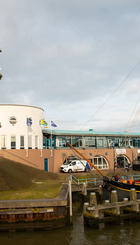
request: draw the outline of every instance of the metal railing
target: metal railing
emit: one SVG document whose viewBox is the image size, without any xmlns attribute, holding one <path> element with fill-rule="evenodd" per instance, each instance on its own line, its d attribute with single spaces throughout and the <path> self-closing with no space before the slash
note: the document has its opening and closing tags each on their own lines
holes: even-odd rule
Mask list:
<svg viewBox="0 0 140 245">
<path fill-rule="evenodd" d="M 133 180 L 140 180 L 140 175 L 126 175 L 122 176 L 121 174 L 121 179 L 126 180 L 132 179 Z"/>
<path fill-rule="evenodd" d="M 80 179 L 79 179 L 72 175 L 70 175 L 70 179 L 72 182 L 73 183 L 79 185 L 84 183 L 89 184 L 100 185 L 104 182 L 101 180 L 96 179 L 98 178 L 88 178 L 84 179 L 86 178 Z"/>
<path fill-rule="evenodd" d="M 97 185 L 101 185 L 103 184 L 103 180 L 100 180 L 96 178 L 83 178 L 79 179 L 72 175 L 70 175 L 70 179 L 74 185 L 75 184 L 80 185 L 84 183 L 89 184 Z M 121 178 L 123 180 L 127 180 L 131 179 L 137 181 L 135 180 L 140 180 L 140 175 L 122 175 Z"/>
</svg>

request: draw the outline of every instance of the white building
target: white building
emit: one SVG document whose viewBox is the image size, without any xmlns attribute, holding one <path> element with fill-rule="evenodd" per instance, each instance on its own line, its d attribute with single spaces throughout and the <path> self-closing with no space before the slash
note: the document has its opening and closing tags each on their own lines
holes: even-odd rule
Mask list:
<svg viewBox="0 0 140 245">
<path fill-rule="evenodd" d="M 20 105 L 4 104 L 0 104 L 0 149 L 42 149 L 43 143 L 43 138 L 42 129 L 40 124 L 40 120 L 43 119 L 44 110 L 42 108 L 31 106 Z"/>
<path fill-rule="evenodd" d="M 84 131 L 58 130 L 54 128 L 48 129 L 43 119 L 44 117 L 44 110 L 38 107 L 32 106 L 5 104 L 0 104 L 0 157 L 7 158 L 42 170 L 59 173 L 59 169 L 62 164 L 68 157 L 73 155 L 72 150 L 65 144 L 68 142 L 74 146 L 79 148 L 81 154 L 82 154 L 100 169 L 109 169 L 114 170 L 115 166 L 122 168 L 127 164 L 140 166 L 139 161 L 140 163 L 140 133 L 133 133 L 129 134 L 125 132 L 106 132 Z M 111 146 L 110 142 L 113 143 Z"/>
</svg>

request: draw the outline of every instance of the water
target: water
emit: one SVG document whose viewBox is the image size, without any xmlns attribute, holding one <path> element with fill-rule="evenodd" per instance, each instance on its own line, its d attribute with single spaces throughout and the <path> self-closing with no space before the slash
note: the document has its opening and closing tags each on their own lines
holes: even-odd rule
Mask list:
<svg viewBox="0 0 140 245">
<path fill-rule="evenodd" d="M 73 224 L 66 227 L 58 230 L 48 231 L 23 232 L 9 233 L 0 233 L 0 244 L 13 245 L 42 245 L 134 245 L 140 245 L 140 235 L 139 230 L 140 226 L 139 222 L 126 222 L 119 225 L 108 225 L 104 228 L 99 230 L 97 228 L 96 230 L 88 228 L 84 228 L 83 223 L 83 218 L 81 213 L 75 212 L 73 219 Z"/>
</svg>

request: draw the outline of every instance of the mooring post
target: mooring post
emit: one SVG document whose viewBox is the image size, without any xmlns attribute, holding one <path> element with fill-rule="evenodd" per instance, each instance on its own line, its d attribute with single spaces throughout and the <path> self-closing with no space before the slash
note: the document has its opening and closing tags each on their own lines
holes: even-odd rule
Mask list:
<svg viewBox="0 0 140 245">
<path fill-rule="evenodd" d="M 86 189 L 87 184 L 85 183 L 83 183 L 82 193 L 85 197 L 87 194 L 87 187 Z"/>
<path fill-rule="evenodd" d="M 136 212 L 140 212 L 140 210 L 139 205 L 140 207 L 139 203 L 136 202 L 135 207 L 134 207 Z"/>
<path fill-rule="evenodd" d="M 95 192 L 91 192 L 90 195 L 90 206 L 96 206 L 97 204 L 96 193 Z"/>
<path fill-rule="evenodd" d="M 72 193 L 71 184 L 71 180 L 69 180 L 69 196 L 70 210 L 70 223 L 72 223 Z"/>
<path fill-rule="evenodd" d="M 84 202 L 88 201 L 87 200 L 87 184 L 85 183 L 83 183 L 82 192 Z"/>
<path fill-rule="evenodd" d="M 89 207 L 89 203 L 87 202 L 85 202 L 83 208 L 83 213 L 85 213 L 87 211 L 87 207 Z"/>
<path fill-rule="evenodd" d="M 131 201 L 135 201 L 137 198 L 137 196 L 135 188 L 132 188 L 130 194 L 130 199 Z"/>
<path fill-rule="evenodd" d="M 117 190 L 116 192 L 116 190 L 112 190 L 111 193 L 111 203 L 115 203 L 118 202 Z"/>
<path fill-rule="evenodd" d="M 109 205 L 110 203 L 110 201 L 109 200 L 105 200 L 105 205 Z"/>
<path fill-rule="evenodd" d="M 116 203 L 116 207 L 114 209 L 116 215 L 120 215 L 120 207 L 117 205 L 118 199 L 117 191 L 116 190 L 112 190 L 111 195 L 111 203 Z"/>
<path fill-rule="evenodd" d="M 128 198 L 123 198 L 123 202 L 128 202 Z"/>
</svg>

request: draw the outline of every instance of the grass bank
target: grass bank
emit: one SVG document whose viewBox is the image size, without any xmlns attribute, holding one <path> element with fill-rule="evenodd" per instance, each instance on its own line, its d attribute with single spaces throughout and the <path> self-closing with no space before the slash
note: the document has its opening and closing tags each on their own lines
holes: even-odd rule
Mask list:
<svg viewBox="0 0 140 245">
<path fill-rule="evenodd" d="M 11 161 L 11 160 L 0 157 L 0 200 L 24 199 L 53 198 L 57 197 L 58 194 L 61 189 L 62 185 L 62 184 L 65 180 L 66 176 L 64 175 L 60 175 L 60 176 L 54 173 L 50 173 L 27 166 L 17 162 Z"/>
</svg>

